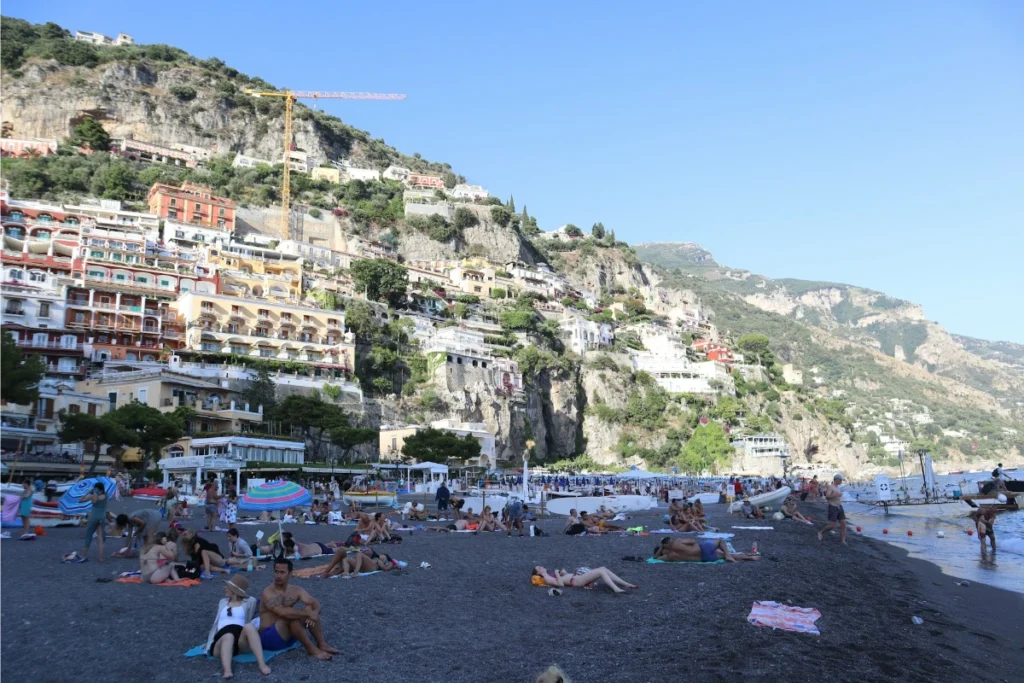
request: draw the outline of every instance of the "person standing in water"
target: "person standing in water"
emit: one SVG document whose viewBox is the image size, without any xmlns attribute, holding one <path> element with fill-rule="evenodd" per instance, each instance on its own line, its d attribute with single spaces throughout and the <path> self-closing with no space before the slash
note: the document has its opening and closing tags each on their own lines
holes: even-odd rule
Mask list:
<svg viewBox="0 0 1024 683">
<path fill-rule="evenodd" d="M 828 504 L 828 514 L 829 524 L 818 533 L 818 538 L 819 542 L 823 540 L 823 534 L 838 526 L 840 529 L 840 539 L 842 544 L 846 545 L 846 519 L 845 512 L 842 505 L 842 491 L 838 488 L 842 484 L 843 478 L 839 473 L 834 476 L 833 482 L 826 487 L 824 495 Z"/>
</svg>

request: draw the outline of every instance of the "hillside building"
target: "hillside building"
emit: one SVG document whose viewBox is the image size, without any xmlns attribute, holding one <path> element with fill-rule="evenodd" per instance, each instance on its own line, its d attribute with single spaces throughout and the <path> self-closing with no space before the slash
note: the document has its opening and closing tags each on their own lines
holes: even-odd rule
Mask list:
<svg viewBox="0 0 1024 683">
<path fill-rule="evenodd" d="M 335 184 L 341 184 L 342 180 L 342 170 L 338 168 L 321 166 L 312 169 L 311 176 L 313 180 L 325 180 L 330 183 Z"/>
<path fill-rule="evenodd" d="M 610 346 L 614 343 L 614 335 L 610 324 L 589 321 L 579 315 L 567 315 L 559 323 L 562 333 L 562 339 L 566 348 L 581 356 L 588 351 L 593 351 Z"/>
<path fill-rule="evenodd" d="M 74 39 L 81 42 L 87 42 L 99 46 L 111 46 L 134 45 L 134 39 L 129 34 L 119 33 L 116 38 L 111 38 L 105 35 L 98 33 L 86 31 L 76 31 Z"/>
<path fill-rule="evenodd" d="M 783 365 L 783 378 L 786 383 L 790 385 L 803 385 L 803 374 L 801 370 L 796 369 L 794 365 L 789 363 Z"/>
<path fill-rule="evenodd" d="M 232 166 L 238 168 L 254 168 L 260 165 L 264 165 L 271 168 L 275 163 L 269 160 L 240 154 L 236 154 L 232 162 Z"/>
<path fill-rule="evenodd" d="M 35 138 L 0 138 L 0 157 L 27 158 L 33 158 L 39 156 L 47 156 L 57 151 L 59 142 L 55 139 Z"/>
<path fill-rule="evenodd" d="M 449 196 L 457 200 L 466 200 L 473 201 L 485 199 L 490 196 L 488 191 L 481 186 L 477 185 L 472 185 L 461 183 L 455 185 L 454 188 L 448 191 Z"/>
<path fill-rule="evenodd" d="M 150 212 L 166 220 L 170 220 L 233 232 L 235 228 L 235 218 L 236 206 L 231 200 L 214 195 L 211 187 L 185 182 L 180 188 L 164 183 L 155 183 L 146 196 Z"/>
</svg>

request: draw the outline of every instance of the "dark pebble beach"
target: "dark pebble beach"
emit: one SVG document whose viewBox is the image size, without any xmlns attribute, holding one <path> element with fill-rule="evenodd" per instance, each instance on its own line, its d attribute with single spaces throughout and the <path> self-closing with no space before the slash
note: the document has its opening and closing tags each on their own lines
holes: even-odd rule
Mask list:
<svg viewBox="0 0 1024 683">
<path fill-rule="evenodd" d="M 662 536 L 562 536 L 563 517 L 534 522 L 551 537 L 402 532 L 403 543 L 377 547 L 410 564 L 405 570 L 348 580 L 292 579 L 320 600 L 328 642 L 343 651 L 329 663 L 314 661 L 299 649 L 271 659 L 271 681 L 384 680 L 388 681 L 529 682 L 551 664 L 559 664 L 574 683 L 690 681 L 899 681 L 918 682 L 1024 681 L 1023 595 L 972 583 L 965 588 L 926 562 L 908 558 L 903 551 L 852 533 L 845 548 L 835 534 L 819 544 L 813 527 L 793 522 L 764 521 L 773 531 L 732 530 L 733 525 L 756 525 L 726 514 L 723 506 L 707 506 L 708 515 L 719 530 L 737 534 L 732 543 L 742 552 L 758 541 L 762 561 L 719 565 L 653 565 L 623 559 L 629 556 L 649 557 Z M 61 554 L 80 547 L 83 529 L 51 529 L 35 543 L 4 539 L 0 556 L 3 678 L 10 681 L 142 681 L 156 683 L 220 679 L 219 662 L 182 656 L 191 647 L 204 644 L 223 590 L 224 574 L 190 589 L 97 582 L 138 568 L 137 560 L 96 561 L 94 546 L 87 564 L 60 564 Z M 567 589 L 558 597 L 530 584 L 530 571 L 537 563 L 550 569 L 605 566 L 640 588 L 619 596 L 606 589 Z M 754 626 L 746 622 L 753 601 L 772 601 L 820 610 L 818 636 Z M 288 525 L 301 542 L 345 540 L 352 527 Z M 660 513 L 633 515 L 627 526 L 663 527 Z M 235 664 L 235 681 L 262 681 L 254 664 Z M 255 595 L 271 582 L 270 570 L 246 574 Z M 270 534 L 276 526 L 238 526 L 250 542 L 258 528 Z M 210 531 L 206 537 L 226 548 L 226 533 Z M 326 562 L 320 558 L 296 563 L 304 568 Z M 809 513 L 821 520 L 825 511 L 808 504 Z M 130 502 L 111 508 L 136 509 Z"/>
</svg>

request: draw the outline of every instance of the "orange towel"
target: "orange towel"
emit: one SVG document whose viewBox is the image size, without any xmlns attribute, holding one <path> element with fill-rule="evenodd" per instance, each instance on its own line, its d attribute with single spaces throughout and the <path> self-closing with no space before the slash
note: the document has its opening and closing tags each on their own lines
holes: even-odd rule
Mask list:
<svg viewBox="0 0 1024 683">
<path fill-rule="evenodd" d="M 153 585 L 169 587 L 193 587 L 201 584 L 201 581 L 196 579 L 182 579 L 178 581 L 167 581 Z M 141 577 L 124 577 L 115 579 L 115 582 L 133 584 L 141 584 Z"/>
<path fill-rule="evenodd" d="M 313 578 L 321 575 L 328 565 L 328 564 L 321 565 L 305 568 L 293 570 L 292 575 L 293 577 L 304 578 Z"/>
</svg>

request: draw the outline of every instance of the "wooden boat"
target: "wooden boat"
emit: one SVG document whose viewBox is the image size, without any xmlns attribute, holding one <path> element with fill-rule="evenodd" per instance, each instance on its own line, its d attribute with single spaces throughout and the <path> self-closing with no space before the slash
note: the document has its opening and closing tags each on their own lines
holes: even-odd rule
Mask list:
<svg viewBox="0 0 1024 683">
<path fill-rule="evenodd" d="M 602 506 L 617 513 L 623 513 L 645 511 L 657 505 L 656 499 L 650 496 L 622 495 L 617 496 L 580 497 L 576 498 L 562 498 L 548 501 L 545 505 L 546 511 L 551 514 L 568 516 L 571 509 L 579 511 L 596 512 Z"/>
<path fill-rule="evenodd" d="M 757 495 L 750 497 L 750 503 L 760 508 L 778 509 L 792 491 L 789 487 L 783 487 L 776 490 Z M 732 503 L 727 511 L 731 513 L 739 511 L 742 507 L 743 503 L 742 498 Z"/>
<path fill-rule="evenodd" d="M 391 505 L 395 503 L 397 499 L 397 494 L 391 491 L 378 489 L 361 489 L 359 490 L 351 489 L 343 492 L 343 500 L 347 503 L 354 503 L 371 505 Z"/>
</svg>

